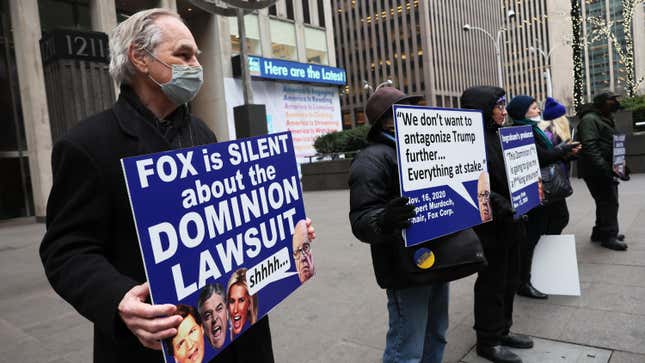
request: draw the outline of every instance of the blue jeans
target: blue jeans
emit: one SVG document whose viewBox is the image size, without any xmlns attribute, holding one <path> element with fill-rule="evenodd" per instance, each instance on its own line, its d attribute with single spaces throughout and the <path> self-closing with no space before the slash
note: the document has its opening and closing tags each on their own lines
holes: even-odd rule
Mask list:
<svg viewBox="0 0 645 363">
<path fill-rule="evenodd" d="M 389 328 L 386 341 L 386 346 L 383 356 L 383 363 L 438 363 L 442 361 L 444 349 L 446 344 L 446 332 L 448 328 L 449 283 L 438 283 L 438 284 L 402 289 L 387 289 L 389 320 Z"/>
</svg>

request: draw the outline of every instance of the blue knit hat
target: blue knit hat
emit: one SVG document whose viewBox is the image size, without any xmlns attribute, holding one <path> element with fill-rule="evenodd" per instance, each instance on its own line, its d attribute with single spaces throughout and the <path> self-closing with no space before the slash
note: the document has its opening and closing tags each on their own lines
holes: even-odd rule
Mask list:
<svg viewBox="0 0 645 363">
<path fill-rule="evenodd" d="M 521 120 L 526 118 L 525 116 L 530 106 L 535 100 L 534 98 L 526 95 L 520 95 L 514 97 L 506 107 L 508 114 L 512 119 L 517 120 Z"/>
<path fill-rule="evenodd" d="M 556 119 L 566 114 L 566 110 L 565 106 L 559 103 L 554 99 L 548 96 L 544 105 L 544 109 L 542 114 L 542 118 L 547 121 Z"/>
</svg>

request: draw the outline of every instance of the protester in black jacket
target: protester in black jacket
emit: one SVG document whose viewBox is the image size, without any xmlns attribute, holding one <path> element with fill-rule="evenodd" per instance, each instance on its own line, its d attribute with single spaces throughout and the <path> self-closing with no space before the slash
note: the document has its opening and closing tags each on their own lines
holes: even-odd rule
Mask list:
<svg viewBox="0 0 645 363">
<path fill-rule="evenodd" d="M 562 143 L 558 145 L 554 145 L 544 132 L 538 125 L 541 120 L 540 110 L 534 98 L 526 95 L 520 95 L 513 98 L 507 107 L 508 114 L 512 118 L 515 125 L 528 125 L 532 127 L 540 167 L 543 168 L 555 163 L 559 163 L 561 167 L 572 158 L 576 156 L 580 149 L 579 143 Z M 545 299 L 549 297 L 535 288 L 531 282 L 531 273 L 533 252 L 541 236 L 542 235 L 556 232 L 548 230 L 549 223 L 547 223 L 549 213 L 558 214 L 557 210 L 550 213 L 548 206 L 538 206 L 527 213 L 528 217 L 527 230 L 528 243 L 522 250 L 523 263 L 521 269 L 521 283 L 517 293 L 522 296 L 539 299 Z"/>
<path fill-rule="evenodd" d="M 506 113 L 505 107 L 506 103 L 504 90 L 497 87 L 487 86 L 471 87 L 464 91 L 461 97 L 461 106 L 465 108 L 481 110 L 484 118 L 487 161 L 491 190 L 490 195 L 494 220 L 474 228 L 483 246 L 485 255 L 489 266 L 480 271 L 474 287 L 475 299 L 474 309 L 475 315 L 475 328 L 477 335 L 477 354 L 494 362 L 522 362 L 519 357 L 505 347 L 530 348 L 534 345 L 529 337 L 509 332 L 512 325 L 513 302 L 519 283 L 520 246 L 526 239 L 525 228 L 522 219 L 514 220 L 504 162 L 498 130 L 505 121 Z"/>
<path fill-rule="evenodd" d="M 196 56 L 198 50 L 192 35 L 176 13 L 161 9 L 151 9 L 134 14 L 117 27 L 111 37 L 111 59 L 110 72 L 115 80 L 122 85 L 119 99 L 112 108 L 83 121 L 55 144 L 52 155 L 53 183 L 47 206 L 47 231 L 39 248 L 46 274 L 53 288 L 80 313 L 94 324 L 94 362 L 163 362 L 160 340 L 174 336 L 182 319 L 173 304 L 151 305 L 148 286 L 120 162 L 121 158 L 216 142 L 215 136 L 203 122 L 191 116 L 185 104 L 198 92 L 203 77 Z M 261 319 L 211 362 L 273 362 L 273 357 L 268 319 Z"/>
<path fill-rule="evenodd" d="M 391 106 L 396 103 L 414 103 L 416 98 L 407 96 L 393 87 L 384 87 L 377 90 L 369 99 L 366 106 L 367 118 L 372 125 L 368 137 L 370 144 L 358 154 L 352 163 L 349 182 L 350 190 L 350 221 L 354 235 L 360 240 L 370 244 L 373 265 L 377 283 L 387 291 L 389 323 L 383 362 L 417 362 L 438 363 L 442 361 L 448 325 L 448 283 L 429 283 L 432 273 L 417 267 L 410 250 L 404 246 L 401 229 L 409 226 L 409 219 L 415 215 L 413 206 L 407 204 L 407 198 L 401 198 L 394 138 L 394 125 Z"/>
<path fill-rule="evenodd" d="M 602 93 L 594 98 L 594 104 L 582 107 L 578 114 L 580 121 L 578 128 L 578 135 L 583 147 L 583 152 L 578 162 L 579 174 L 584 180 L 596 203 L 596 218 L 591 237 L 592 242 L 600 242 L 603 247 L 614 250 L 623 251 L 627 249 L 627 245 L 623 241 L 625 236 L 618 233 L 619 229 L 618 222 L 618 178 L 629 181 L 629 171 L 624 175 L 618 174 L 613 168 L 613 136 L 616 132 L 612 114 L 618 110 L 620 105 L 615 94 L 611 93 Z"/>
</svg>

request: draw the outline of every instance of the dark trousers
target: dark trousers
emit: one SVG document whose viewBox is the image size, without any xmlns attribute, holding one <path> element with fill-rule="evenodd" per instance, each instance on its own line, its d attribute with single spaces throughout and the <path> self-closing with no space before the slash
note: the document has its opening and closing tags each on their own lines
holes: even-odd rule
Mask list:
<svg viewBox="0 0 645 363">
<path fill-rule="evenodd" d="M 545 206 L 538 206 L 527 213 L 528 219 L 526 226 L 526 232 L 527 238 L 521 248 L 522 261 L 521 266 L 520 280 L 521 284 L 525 284 L 531 281 L 531 275 L 532 261 L 535 248 L 541 236 L 545 234 L 550 235 L 559 235 L 569 222 L 569 214 L 567 204 L 565 199 L 557 201 Z"/>
<path fill-rule="evenodd" d="M 250 362 L 273 363 L 274 361 L 268 315 L 259 320 L 243 334 L 240 336 L 222 352 L 208 363 L 241 363 Z"/>
<path fill-rule="evenodd" d="M 513 304 L 515 295 L 519 286 L 520 242 L 526 238 L 525 229 L 522 222 L 512 222 L 512 227 L 507 230 L 503 237 L 506 241 L 499 240 L 495 241 L 482 241 L 485 256 L 489 265 L 483 270 L 479 272 L 474 288 L 474 304 L 475 328 L 477 336 L 477 345 L 499 345 L 501 336 L 508 334 L 512 323 Z"/>
<path fill-rule="evenodd" d="M 596 218 L 592 233 L 596 240 L 604 240 L 617 236 L 619 230 L 618 221 L 618 210 L 619 206 L 618 197 L 618 182 L 612 178 L 598 177 L 585 177 L 584 180 L 596 204 Z"/>
</svg>

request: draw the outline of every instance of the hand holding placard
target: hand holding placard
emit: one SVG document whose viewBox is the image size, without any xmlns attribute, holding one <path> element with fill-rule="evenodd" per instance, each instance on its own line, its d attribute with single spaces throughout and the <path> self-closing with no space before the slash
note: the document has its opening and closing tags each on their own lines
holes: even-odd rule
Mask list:
<svg viewBox="0 0 645 363">
<path fill-rule="evenodd" d="M 410 218 L 415 217 L 415 206 L 407 204 L 410 200 L 406 197 L 399 198 L 394 198 L 387 203 L 378 219 L 379 226 L 384 233 L 392 233 L 394 230 L 406 228 L 410 226 Z"/>
<path fill-rule="evenodd" d="M 161 350 L 160 340 L 174 336 L 177 332 L 177 326 L 181 323 L 182 319 L 179 315 L 173 315 L 177 308 L 172 304 L 152 305 L 147 303 L 150 294 L 148 282 L 135 286 L 125 294 L 118 306 L 118 311 L 121 318 L 125 324 L 145 347 L 157 350 Z"/>
<path fill-rule="evenodd" d="M 416 215 L 412 220 L 411 226 L 405 232 L 406 246 L 419 243 L 467 228 L 482 222 L 479 211 L 480 207 L 477 198 L 477 182 L 482 174 L 487 178 L 486 159 L 483 131 L 483 122 L 481 112 L 469 110 L 445 109 L 415 106 L 394 105 L 393 110 L 396 128 L 397 147 L 402 195 L 409 197 L 411 204 L 415 206 Z"/>
<path fill-rule="evenodd" d="M 122 159 L 132 209 L 153 303 L 162 305 L 143 304 L 141 295 L 125 296 L 123 304 L 122 317 L 127 326 L 149 347 L 158 348 L 158 344 L 150 343 L 151 338 L 169 337 L 176 327 L 163 325 L 165 329 L 153 331 L 138 323 L 157 318 L 154 309 L 180 304 L 196 307 L 198 296 L 210 286 L 225 286 L 236 276 L 244 276 L 245 292 L 253 298 L 254 318 L 248 321 L 250 324 L 265 315 L 301 284 L 300 270 L 313 274 L 313 264 L 294 263 L 292 250 L 296 226 L 300 226 L 305 239 L 315 237 L 310 221 L 306 221 L 292 139 L 290 133 L 279 133 L 264 136 Z M 209 360 L 223 349 L 221 344 L 211 349 L 211 345 L 206 345 L 205 360 Z M 137 317 L 136 309 L 148 311 L 154 316 Z M 236 284 L 234 289 L 227 289 L 224 295 L 241 292 Z M 310 254 L 310 245 L 308 241 L 300 250 Z M 240 328 L 231 339 L 244 331 L 244 323 Z M 165 358 L 172 360 L 172 354 L 165 350 Z M 307 261 L 314 261 L 307 254 Z"/>
</svg>

